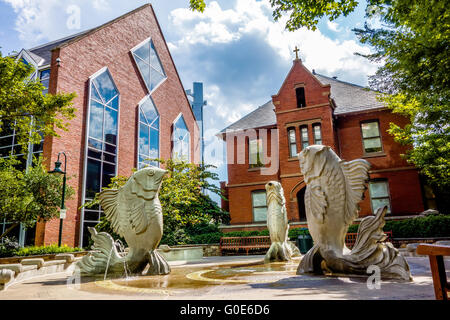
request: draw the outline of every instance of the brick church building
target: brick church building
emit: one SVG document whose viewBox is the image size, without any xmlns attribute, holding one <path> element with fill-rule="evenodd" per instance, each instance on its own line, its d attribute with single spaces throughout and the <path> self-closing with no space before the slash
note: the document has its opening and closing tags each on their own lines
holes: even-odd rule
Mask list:
<svg viewBox="0 0 450 320">
<path fill-rule="evenodd" d="M 377 208 L 383 205 L 389 205 L 388 219 L 404 218 L 423 212 L 427 205 L 417 169 L 400 157 L 408 149 L 394 142 L 393 138 L 387 131 L 391 122 L 401 125 L 407 125 L 407 119 L 392 113 L 376 99 L 376 93 L 363 87 L 311 72 L 303 65 L 301 60 L 297 58 L 278 93 L 272 96 L 271 100 L 222 131 L 219 135 L 227 143 L 228 183 L 221 183 L 229 202 L 222 202 L 222 206 L 230 212 L 232 225 L 224 227 L 224 231 L 257 230 L 266 229 L 267 206 L 266 201 L 265 184 L 272 180 L 281 182 L 286 200 L 288 218 L 292 227 L 306 227 L 306 219 L 304 202 L 305 186 L 299 165 L 297 154 L 308 145 L 321 144 L 329 146 L 344 160 L 348 161 L 361 158 L 372 163 L 369 186 L 361 205 L 361 217 L 371 214 Z"/>
<path fill-rule="evenodd" d="M 94 226 L 98 223 L 102 212 L 100 208 L 80 209 L 83 204 L 90 200 L 117 175 L 130 176 L 133 168 L 143 167 L 149 158 L 180 158 L 197 163 L 199 159 L 198 125 L 151 4 L 147 4 L 101 26 L 69 37 L 20 52 L 16 58 L 34 66 L 37 71 L 33 77 L 42 81 L 49 93 L 74 92 L 78 95 L 73 102 L 76 109 L 76 118 L 70 121 L 68 131 L 59 131 L 60 138 L 45 137 L 41 144 L 32 147 L 26 165 L 31 165 L 31 154 L 43 154 L 49 169 L 53 169 L 59 152 L 65 152 L 67 156 L 67 167 L 68 183 L 76 192 L 75 196 L 66 203 L 67 215 L 63 224 L 62 243 L 72 246 L 87 246 L 88 239 L 87 227 Z M 23 245 L 36 243 L 36 245 L 58 243 L 59 218 L 45 223 L 37 223 L 36 228 L 28 230 L 16 228 L 15 235 Z M 5 131 L 0 138 L 0 156 L 5 157 L 15 154 L 15 132 Z M 7 221 L 0 221 L 0 232 L 8 227 Z"/>
</svg>

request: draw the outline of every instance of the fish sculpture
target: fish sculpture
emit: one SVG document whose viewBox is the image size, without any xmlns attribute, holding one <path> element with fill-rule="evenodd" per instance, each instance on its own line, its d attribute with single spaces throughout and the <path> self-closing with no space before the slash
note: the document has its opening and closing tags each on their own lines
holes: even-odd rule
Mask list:
<svg viewBox="0 0 450 320">
<path fill-rule="evenodd" d="M 162 180 L 167 171 L 154 167 L 148 167 L 138 171 L 131 176 L 124 186 L 119 189 L 103 190 L 99 196 L 100 203 L 107 219 L 111 224 L 113 231 L 125 239 L 129 247 L 127 253 L 120 253 L 117 249 L 114 239 L 107 233 L 99 233 L 93 228 L 88 228 L 94 242 L 93 252 L 86 256 L 77 264 L 82 274 L 94 275 L 99 274 L 126 272 L 133 274 L 141 274 L 149 264 L 147 275 L 163 275 L 171 273 L 170 267 L 164 258 L 156 251 L 163 234 L 163 217 L 161 204 L 158 196 Z"/>
<path fill-rule="evenodd" d="M 351 250 L 345 246 L 345 237 L 349 227 L 359 215 L 359 203 L 363 198 L 369 176 L 370 163 L 361 159 L 348 162 L 342 161 L 329 146 L 313 145 L 304 149 L 299 155 L 300 166 L 307 188 L 305 194 L 305 206 L 309 230 L 314 242 L 313 248 L 305 255 L 300 263 L 297 273 L 301 274 L 308 273 L 363 274 L 367 275 L 369 267 L 378 266 L 382 277 L 390 279 L 412 280 L 408 263 L 390 243 L 382 243 L 387 238 L 383 231 L 387 207 L 379 208 L 374 215 L 364 218 L 360 224 L 355 245 Z"/>
<path fill-rule="evenodd" d="M 274 261 L 289 261 L 293 257 L 301 256 L 299 249 L 295 245 L 290 242 L 288 237 L 289 227 L 286 208 L 286 203 L 283 189 L 280 183 L 275 181 L 271 181 L 265 185 L 267 197 L 267 226 L 269 230 L 271 241 L 271 245 L 265 257 L 265 262 L 268 263 Z"/>
</svg>

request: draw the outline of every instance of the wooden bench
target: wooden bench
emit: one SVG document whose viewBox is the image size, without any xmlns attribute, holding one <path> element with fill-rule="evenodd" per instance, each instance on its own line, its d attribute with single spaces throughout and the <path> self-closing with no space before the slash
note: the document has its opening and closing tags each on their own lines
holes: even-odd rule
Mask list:
<svg viewBox="0 0 450 320">
<path fill-rule="evenodd" d="M 450 288 L 450 284 L 447 279 L 444 261 L 443 256 L 450 256 L 450 246 L 434 245 L 427 244 L 419 245 L 416 252 L 420 255 L 428 255 L 429 257 L 436 299 L 439 300 L 450 300 L 449 293 Z"/>
<path fill-rule="evenodd" d="M 346 241 L 346 246 L 350 249 L 352 249 L 356 241 L 358 233 L 347 233 L 345 243 Z M 388 236 L 384 242 L 392 242 L 392 231 L 388 231 L 384 233 Z"/>
<path fill-rule="evenodd" d="M 241 249 L 245 250 L 245 251 L 248 256 L 249 251 L 252 250 L 269 249 L 271 245 L 271 241 L 269 236 L 257 236 L 253 237 L 222 237 L 220 240 L 220 252 L 223 256 L 223 251 L 230 250 L 237 252 Z"/>
</svg>

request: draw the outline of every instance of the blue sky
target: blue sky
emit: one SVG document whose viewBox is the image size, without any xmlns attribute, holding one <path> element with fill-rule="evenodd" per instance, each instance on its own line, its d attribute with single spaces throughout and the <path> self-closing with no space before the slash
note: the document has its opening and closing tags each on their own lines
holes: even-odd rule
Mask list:
<svg viewBox="0 0 450 320">
<path fill-rule="evenodd" d="M 203 14 L 190 11 L 188 7 L 189 0 L 153 0 L 153 6 L 185 88 L 190 89 L 194 80 L 205 84 L 205 99 L 209 101 L 205 113 L 205 129 L 212 144 L 220 150 L 222 145 L 214 139 L 214 134 L 271 99 L 272 95 L 277 93 L 292 64 L 295 46 L 300 47 L 300 55 L 305 66 L 327 76 L 337 76 L 342 80 L 367 86 L 367 76 L 376 72 L 376 67 L 363 58 L 355 56 L 355 52 L 369 53 L 370 49 L 360 44 L 350 29 L 363 26 L 365 2 L 361 3 L 355 12 L 332 22 L 322 18 L 316 32 L 303 29 L 293 32 L 284 31 L 285 19 L 275 23 L 272 18 L 272 11 L 268 0 L 230 0 L 206 1 L 208 7 Z M 100 25 L 149 1 L 138 0 L 0 0 L 0 44 L 3 55 L 22 48 L 28 48 Z M 68 15 L 67 10 L 73 4 L 80 8 L 80 29 L 70 29 L 67 25 Z M 219 166 L 218 172 L 222 180 L 226 180 L 226 168 L 218 150 L 215 157 L 207 154 L 206 159 Z"/>
</svg>

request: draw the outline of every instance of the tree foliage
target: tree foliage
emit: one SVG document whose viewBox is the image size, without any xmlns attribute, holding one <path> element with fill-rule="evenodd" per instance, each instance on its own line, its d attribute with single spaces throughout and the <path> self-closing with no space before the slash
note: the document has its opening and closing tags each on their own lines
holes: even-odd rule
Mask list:
<svg viewBox="0 0 450 320">
<path fill-rule="evenodd" d="M 26 150 L 31 137 L 31 143 L 39 143 L 41 139 L 41 134 L 44 136 L 58 136 L 56 128 L 67 130 L 67 124 L 64 120 L 69 120 L 75 117 L 75 108 L 72 107 L 72 101 L 75 96 L 74 93 L 67 94 L 61 93 L 55 95 L 49 94 L 43 94 L 44 87 L 39 81 L 29 80 L 35 71 L 33 67 L 22 62 L 10 57 L 2 57 L 0 51 L 0 135 L 5 127 L 7 125 L 15 129 L 19 143 Z"/>
<path fill-rule="evenodd" d="M 200 226 L 209 225 L 214 225 L 216 229 L 218 223 L 228 223 L 230 220 L 229 214 L 221 209 L 209 196 L 204 193 L 206 191 L 222 196 L 221 190 L 212 182 L 218 180 L 218 175 L 208 170 L 215 167 L 210 165 L 197 165 L 188 163 L 181 161 L 156 159 L 168 172 L 162 182 L 159 197 L 162 206 L 164 223 L 164 234 L 161 243 L 172 245 L 189 243 L 191 234 Z M 110 233 L 116 240 L 121 238 L 113 232 L 108 221 L 103 217 L 99 225 L 96 226 L 96 230 Z M 113 179 L 107 189 L 117 189 L 124 185 L 127 181 L 129 177 L 119 176 Z M 90 207 L 98 204 L 98 193 L 94 200 L 85 206 Z"/>
<path fill-rule="evenodd" d="M 62 189 L 62 181 L 61 177 L 48 173 L 41 157 L 39 159 L 35 159 L 33 167 L 30 167 L 27 171 L 23 171 L 16 168 L 19 162 L 16 158 L 4 159 L 0 159 L 0 200 L 0 221 L 6 220 L 12 225 L 8 232 L 22 223 L 24 227 L 32 227 L 38 220 L 43 221 L 47 221 L 58 216 L 61 203 Z M 75 192 L 70 186 L 66 186 L 66 199 L 69 199 Z M 5 232 L 0 238 L 4 237 L 8 234 Z"/>
</svg>

